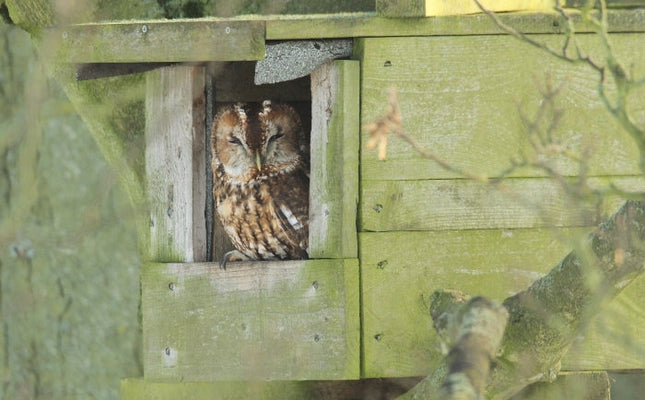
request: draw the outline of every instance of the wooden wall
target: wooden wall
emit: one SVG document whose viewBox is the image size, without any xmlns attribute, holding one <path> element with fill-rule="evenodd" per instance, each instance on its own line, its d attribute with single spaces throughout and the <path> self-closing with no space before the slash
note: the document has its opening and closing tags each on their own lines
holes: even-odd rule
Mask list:
<svg viewBox="0 0 645 400">
<path fill-rule="evenodd" d="M 515 171 L 500 190 L 462 177 L 418 156 L 405 142 L 390 137 L 386 161 L 378 161 L 375 153 L 365 150 L 366 136 L 363 132 L 360 162 L 359 246 L 362 292 L 363 377 L 426 375 L 440 358 L 428 310 L 427 297 L 438 288 L 457 288 L 475 296 L 479 294 L 501 300 L 521 290 L 552 267 L 572 249 L 577 239 L 618 207 L 619 199 L 609 199 L 602 204 L 582 204 L 570 201 L 550 178 L 532 168 Z M 364 125 L 384 113 L 389 88 L 397 88 L 405 130 L 425 147 L 460 169 L 492 177 L 509 167 L 511 158 L 530 151 L 518 109 L 534 114 L 541 97 L 537 89 L 546 79 L 566 85 L 557 101 L 565 113 L 556 137 L 580 153 L 586 150 L 591 186 L 602 187 L 612 180 L 631 190 L 645 189 L 637 164 L 638 154 L 632 143 L 597 98 L 597 74 L 588 67 L 560 62 L 508 35 L 421 37 L 357 39 L 355 57 L 361 61 L 361 120 Z M 639 299 L 645 283 L 642 279 L 628 289 L 598 318 L 598 322 L 566 359 L 564 369 L 608 369 L 643 368 L 643 360 L 633 350 L 645 347 L 645 339 L 638 332 L 645 328 L 645 308 Z M 639 74 L 645 73 L 645 34 L 620 34 L 612 36 L 617 53 Z M 645 89 L 632 96 L 635 114 L 645 123 Z M 585 50 L 598 57 L 599 42 L 592 34 L 579 38 Z M 563 161 L 559 167 L 564 176 L 577 176 L 580 165 Z M 543 35 L 535 37 L 557 47 L 561 37 Z M 622 331 L 629 340 L 616 340 L 615 330 Z"/>
<path fill-rule="evenodd" d="M 238 85 L 225 85 L 201 66 L 174 66 L 148 74 L 148 150 L 161 143 L 148 165 L 149 196 L 153 204 L 152 245 L 142 272 L 142 304 L 144 347 L 144 381 L 123 381 L 124 398 L 145 392 L 148 399 L 167 388 L 205 393 L 216 388 L 239 398 L 239 382 L 251 379 L 283 381 L 286 386 L 267 384 L 258 389 L 258 398 L 270 398 L 277 387 L 291 392 L 291 398 L 299 398 L 299 380 L 421 376 L 427 374 L 441 358 L 428 311 L 428 298 L 435 289 L 452 288 L 501 300 L 519 291 L 552 268 L 589 231 L 617 208 L 621 201 L 611 197 L 598 204 L 573 202 L 541 171 L 528 168 L 515 170 L 499 189 L 469 180 L 419 157 L 401 141 L 391 137 L 385 162 L 365 149 L 366 135 L 359 128 L 383 113 L 391 86 L 397 89 L 406 131 L 425 147 L 461 169 L 492 178 L 509 167 L 512 156 L 531 152 L 518 109 L 532 116 L 540 101 L 539 87 L 546 79 L 565 86 L 556 103 L 566 111 L 556 138 L 584 155 L 591 187 L 602 188 L 612 182 L 630 191 L 645 189 L 634 146 L 597 98 L 597 74 L 583 65 L 564 64 L 501 32 L 483 17 L 402 20 L 360 15 L 349 18 L 268 19 L 262 29 L 252 29 L 249 47 L 241 54 L 224 45 L 213 60 L 227 62 L 260 59 L 263 40 L 321 37 L 354 37 L 354 60 L 335 61 L 316 70 L 309 79 L 311 108 L 311 260 L 293 262 L 243 263 L 224 273 L 198 253 L 202 219 L 192 193 L 202 183 L 204 171 L 170 167 L 178 155 L 172 139 L 193 140 L 192 144 L 181 143 L 187 166 L 197 159 L 207 131 L 198 126 L 203 115 L 194 111 L 203 86 L 212 78 L 221 101 L 231 101 Z M 645 284 L 641 278 L 605 308 L 586 335 L 577 342 L 563 365 L 568 370 L 643 369 L 645 311 L 640 296 Z M 636 25 L 627 13 L 617 13 L 620 32 L 613 36 L 615 48 L 636 74 L 645 73 L 644 33 L 626 33 Z M 525 25 L 538 39 L 560 46 L 550 15 L 511 14 L 503 18 Z M 645 124 L 645 86 L 632 96 L 635 117 Z M 557 166 L 565 178 L 576 180 L 580 163 L 561 160 Z M 598 57 L 599 44 L 593 35 L 579 34 L 584 50 Z M 164 37 L 179 29 L 175 24 L 160 23 L 146 26 Z M 88 36 L 105 38 L 124 27 L 109 25 L 96 32 L 86 27 Z M 192 199 L 179 209 L 168 207 L 181 199 Z M 256 97 L 251 85 L 242 86 L 247 96 Z M 206 32 L 228 24 L 215 20 Z M 138 61 L 159 61 L 166 55 L 153 52 L 154 58 Z M 186 50 L 175 59 L 180 62 L 193 53 Z"/>
</svg>

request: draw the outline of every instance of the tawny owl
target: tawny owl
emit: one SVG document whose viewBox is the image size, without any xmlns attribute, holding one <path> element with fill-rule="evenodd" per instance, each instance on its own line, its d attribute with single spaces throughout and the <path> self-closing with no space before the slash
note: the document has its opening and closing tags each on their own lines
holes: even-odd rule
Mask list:
<svg viewBox="0 0 645 400">
<path fill-rule="evenodd" d="M 213 157 L 214 193 L 218 215 L 227 234 L 236 249 L 226 254 L 219 263 L 223 269 L 229 261 L 249 259 L 254 260 L 298 259 L 307 258 L 308 236 L 308 218 L 309 188 L 308 163 L 305 157 L 306 140 L 299 115 L 292 106 L 282 103 L 273 103 L 267 100 L 261 103 L 240 103 L 223 107 L 218 113 L 213 122 L 211 145 Z"/>
</svg>

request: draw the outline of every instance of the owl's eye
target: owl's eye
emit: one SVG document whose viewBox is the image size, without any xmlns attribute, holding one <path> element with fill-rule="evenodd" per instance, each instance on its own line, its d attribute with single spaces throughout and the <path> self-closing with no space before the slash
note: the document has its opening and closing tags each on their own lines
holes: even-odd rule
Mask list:
<svg viewBox="0 0 645 400">
<path fill-rule="evenodd" d="M 229 140 L 229 143 L 232 144 L 237 145 L 241 145 L 242 143 L 239 139 L 235 137 L 231 137 Z"/>
<path fill-rule="evenodd" d="M 279 139 L 285 135 L 281 133 L 279 133 L 269 138 L 269 143 L 273 142 Z"/>
</svg>

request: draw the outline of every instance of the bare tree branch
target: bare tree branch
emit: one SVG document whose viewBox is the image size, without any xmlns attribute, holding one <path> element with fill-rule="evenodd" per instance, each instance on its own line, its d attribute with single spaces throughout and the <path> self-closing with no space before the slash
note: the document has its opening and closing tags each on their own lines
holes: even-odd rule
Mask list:
<svg viewBox="0 0 645 400">
<path fill-rule="evenodd" d="M 496 400 L 507 399 L 528 385 L 537 382 L 552 382 L 560 371 L 560 360 L 566 354 L 575 338 L 598 312 L 600 305 L 612 299 L 630 283 L 643 273 L 645 260 L 645 203 L 629 201 L 617 213 L 604 223 L 583 243 L 569 254 L 544 277 L 536 281 L 526 290 L 506 299 L 503 304 L 509 315 L 499 352 L 495 359 L 485 391 L 486 398 Z M 450 292 L 438 292 L 433 295 L 431 310 L 439 336 L 443 338 L 457 337 L 454 348 L 459 346 L 458 324 L 449 320 L 459 314 L 460 307 L 467 301 L 467 296 Z M 456 361 L 447 358 L 441 366 L 409 392 L 400 399 L 424 399 L 431 398 L 441 391 Z M 486 376 L 488 372 L 486 363 L 479 363 L 479 376 Z M 481 344 L 478 351 L 486 353 L 492 348 Z M 485 325 L 496 319 L 489 316 Z"/>
<path fill-rule="evenodd" d="M 470 298 L 458 292 L 441 290 L 433 294 L 431 312 L 435 328 L 441 338 L 452 345 L 446 357 L 447 374 L 437 393 L 439 399 L 477 399 L 483 395 L 492 361 L 495 357 L 502 339 L 508 316 L 506 309 L 497 303 L 481 297 Z"/>
</svg>

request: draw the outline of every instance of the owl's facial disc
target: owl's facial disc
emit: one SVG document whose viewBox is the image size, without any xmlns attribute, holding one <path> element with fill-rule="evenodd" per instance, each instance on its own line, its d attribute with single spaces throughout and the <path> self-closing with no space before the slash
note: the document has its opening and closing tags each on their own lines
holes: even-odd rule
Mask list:
<svg viewBox="0 0 645 400">
<path fill-rule="evenodd" d="M 218 117 L 214 132 L 215 138 L 216 156 L 228 176 L 240 181 L 246 181 L 255 177 L 290 171 L 300 163 L 300 154 L 299 141 L 303 134 L 301 121 L 297 113 L 291 106 L 284 104 L 273 104 L 268 100 L 261 104 L 255 103 L 238 103 L 223 111 Z"/>
<path fill-rule="evenodd" d="M 215 133 L 217 157 L 223 166 L 227 174 L 234 177 L 239 177 L 247 173 L 249 169 L 253 167 L 253 163 L 249 161 L 251 152 L 246 142 L 245 124 L 243 122 L 245 115 L 230 110 L 223 113 L 219 118 Z"/>
<path fill-rule="evenodd" d="M 271 113 L 273 118 L 265 125 L 265 139 L 264 144 L 266 164 L 278 166 L 297 162 L 299 158 L 298 146 L 297 144 L 301 129 L 299 123 L 294 124 L 295 118 L 293 115 L 286 113 L 286 110 L 278 109 Z"/>
</svg>

